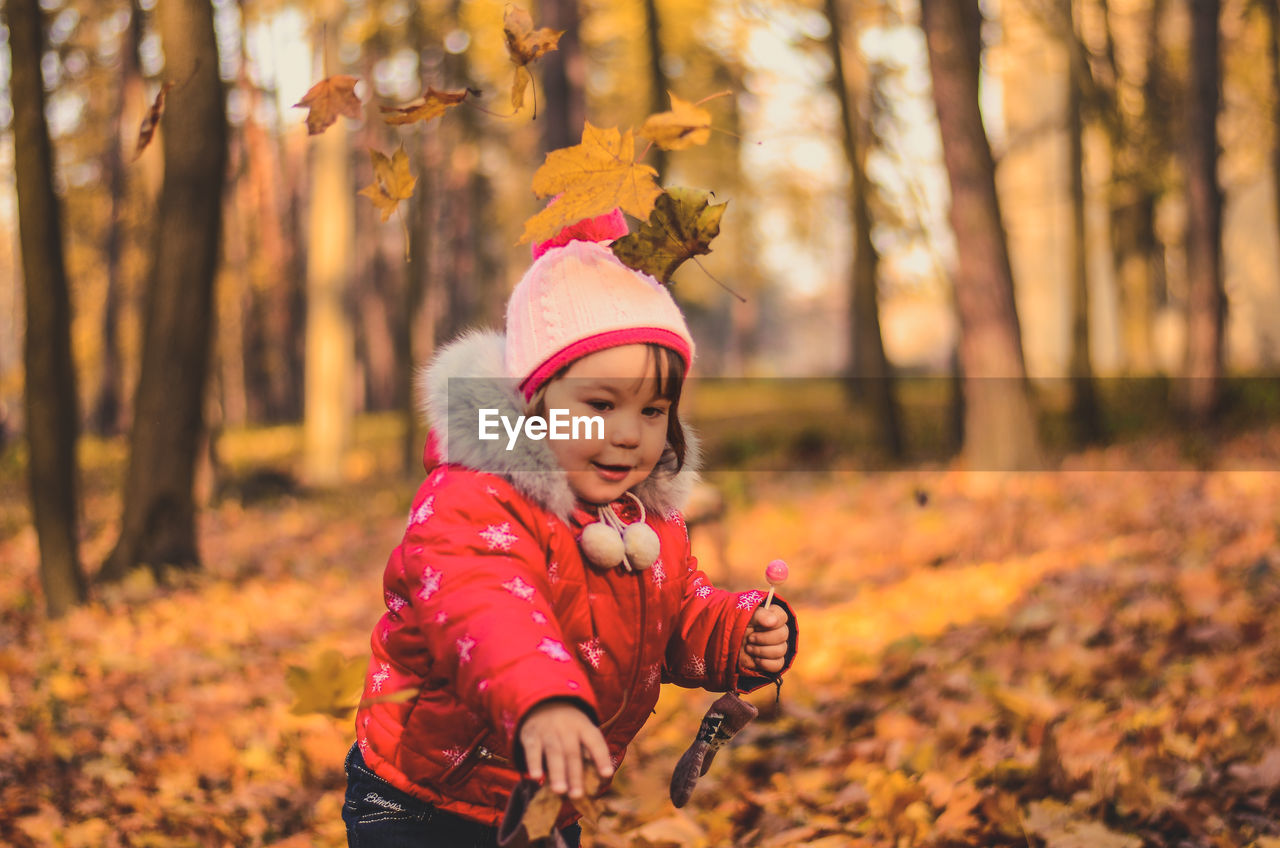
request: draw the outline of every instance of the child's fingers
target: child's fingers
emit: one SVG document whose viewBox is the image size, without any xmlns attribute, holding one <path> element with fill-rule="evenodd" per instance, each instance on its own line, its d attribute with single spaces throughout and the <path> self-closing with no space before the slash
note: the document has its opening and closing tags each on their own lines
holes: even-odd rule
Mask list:
<svg viewBox="0 0 1280 848">
<path fill-rule="evenodd" d="M 758 659 L 778 659 L 785 658 L 788 646 L 784 642 L 779 644 L 763 645 L 751 645 L 747 647 L 747 653 L 752 656 Z"/>
<path fill-rule="evenodd" d="M 756 608 L 750 623 L 758 630 L 767 631 L 782 628 L 786 622 L 786 617 L 784 611 L 772 607 L 766 608 Z"/>
<path fill-rule="evenodd" d="M 607 779 L 613 775 L 613 767 L 608 746 L 602 734 L 598 732 L 586 735 L 582 742 L 582 747 L 585 753 L 594 765 L 601 778 Z"/>
<path fill-rule="evenodd" d="M 540 780 L 543 775 L 543 748 L 540 740 L 535 737 L 523 739 L 526 763 L 530 777 L 535 780 Z"/>
<path fill-rule="evenodd" d="M 772 629 L 754 631 L 748 635 L 747 642 L 750 645 L 768 645 L 785 644 L 789 639 L 789 630 L 785 627 Z"/>
<path fill-rule="evenodd" d="M 547 772 L 547 782 L 553 792 L 557 794 L 565 794 L 568 789 L 566 759 L 564 749 L 559 739 L 553 737 L 546 746 L 545 753 Z"/>
<path fill-rule="evenodd" d="M 580 798 L 584 795 L 583 782 L 583 760 L 580 747 L 576 755 L 569 755 L 565 757 L 565 763 L 567 774 L 568 795 L 572 798 Z"/>
</svg>

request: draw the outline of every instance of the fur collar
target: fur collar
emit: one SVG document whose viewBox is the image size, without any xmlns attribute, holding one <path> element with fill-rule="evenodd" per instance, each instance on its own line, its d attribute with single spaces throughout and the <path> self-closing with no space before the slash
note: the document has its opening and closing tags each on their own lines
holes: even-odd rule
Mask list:
<svg viewBox="0 0 1280 848">
<path fill-rule="evenodd" d="M 507 437 L 499 425 L 500 439 L 480 440 L 477 413 L 482 408 L 497 409 L 499 415 L 514 420 L 524 412 L 525 403 L 516 381 L 505 376 L 504 359 L 505 335 L 492 331 L 470 331 L 437 351 L 430 365 L 418 372 L 416 383 L 419 411 L 435 433 L 440 461 L 500 475 L 532 501 L 568 522 L 577 502 L 565 475 L 545 441 L 519 438 L 512 450 L 507 450 Z M 672 510 L 682 510 L 696 481 L 700 460 L 698 441 L 686 423 L 686 461 L 681 471 L 673 476 L 653 476 L 635 487 L 634 492 L 649 512 L 665 515 Z"/>
</svg>

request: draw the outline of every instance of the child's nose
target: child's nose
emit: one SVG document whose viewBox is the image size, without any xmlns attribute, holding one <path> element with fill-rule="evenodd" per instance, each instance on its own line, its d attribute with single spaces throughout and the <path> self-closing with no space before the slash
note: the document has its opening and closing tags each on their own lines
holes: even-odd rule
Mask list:
<svg viewBox="0 0 1280 848">
<path fill-rule="evenodd" d="M 634 421 L 631 416 L 618 416 L 611 431 L 611 440 L 614 445 L 620 447 L 638 447 L 640 439 L 640 430 L 638 422 Z"/>
</svg>

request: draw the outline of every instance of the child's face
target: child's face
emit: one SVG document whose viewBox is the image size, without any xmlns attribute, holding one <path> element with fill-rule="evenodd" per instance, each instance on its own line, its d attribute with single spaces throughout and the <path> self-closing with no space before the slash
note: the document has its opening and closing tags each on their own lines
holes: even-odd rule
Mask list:
<svg viewBox="0 0 1280 848">
<path fill-rule="evenodd" d="M 545 410 L 567 409 L 569 416 L 600 416 L 604 422 L 604 438 L 585 438 L 547 441 L 561 466 L 567 472 L 570 486 L 578 497 L 593 503 L 610 503 L 649 476 L 665 448 L 671 402 L 659 396 L 651 352 L 642 343 L 611 348 L 585 356 L 571 364 L 564 376 L 549 383 L 544 398 Z"/>
</svg>

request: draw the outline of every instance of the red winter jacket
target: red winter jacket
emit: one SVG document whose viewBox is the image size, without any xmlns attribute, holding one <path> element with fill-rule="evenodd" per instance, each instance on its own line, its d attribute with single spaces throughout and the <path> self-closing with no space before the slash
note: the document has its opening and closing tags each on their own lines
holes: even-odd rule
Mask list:
<svg viewBox="0 0 1280 848">
<path fill-rule="evenodd" d="M 364 699 L 373 702 L 357 712 L 357 739 L 368 767 L 398 788 L 450 812 L 496 825 L 517 779 L 514 732 L 530 709 L 547 698 L 574 698 L 593 713 L 608 743 L 615 766 L 657 702 L 660 681 L 718 691 L 755 689 L 768 680 L 739 677 L 736 660 L 752 613 L 764 598 L 763 592 L 730 593 L 711 586 L 690 554 L 687 532 L 678 509 L 695 477 L 691 467 L 670 479 L 650 478 L 634 490 L 662 544 L 660 558 L 647 572 L 600 571 L 586 564 L 576 542 L 582 527 L 596 519 L 575 499 L 545 442 L 526 440 L 507 452 L 505 440 L 479 441 L 477 409 L 496 408 L 513 417 L 523 411 L 522 396 L 502 375 L 502 335 L 488 333 L 466 336 L 440 352 L 425 378 L 426 412 L 434 427 L 427 453 L 428 476 L 417 493 L 403 541 L 392 553 L 383 577 L 387 611 L 374 629 Z M 639 519 L 639 509 L 628 499 L 612 506 L 628 524 Z"/>
</svg>

